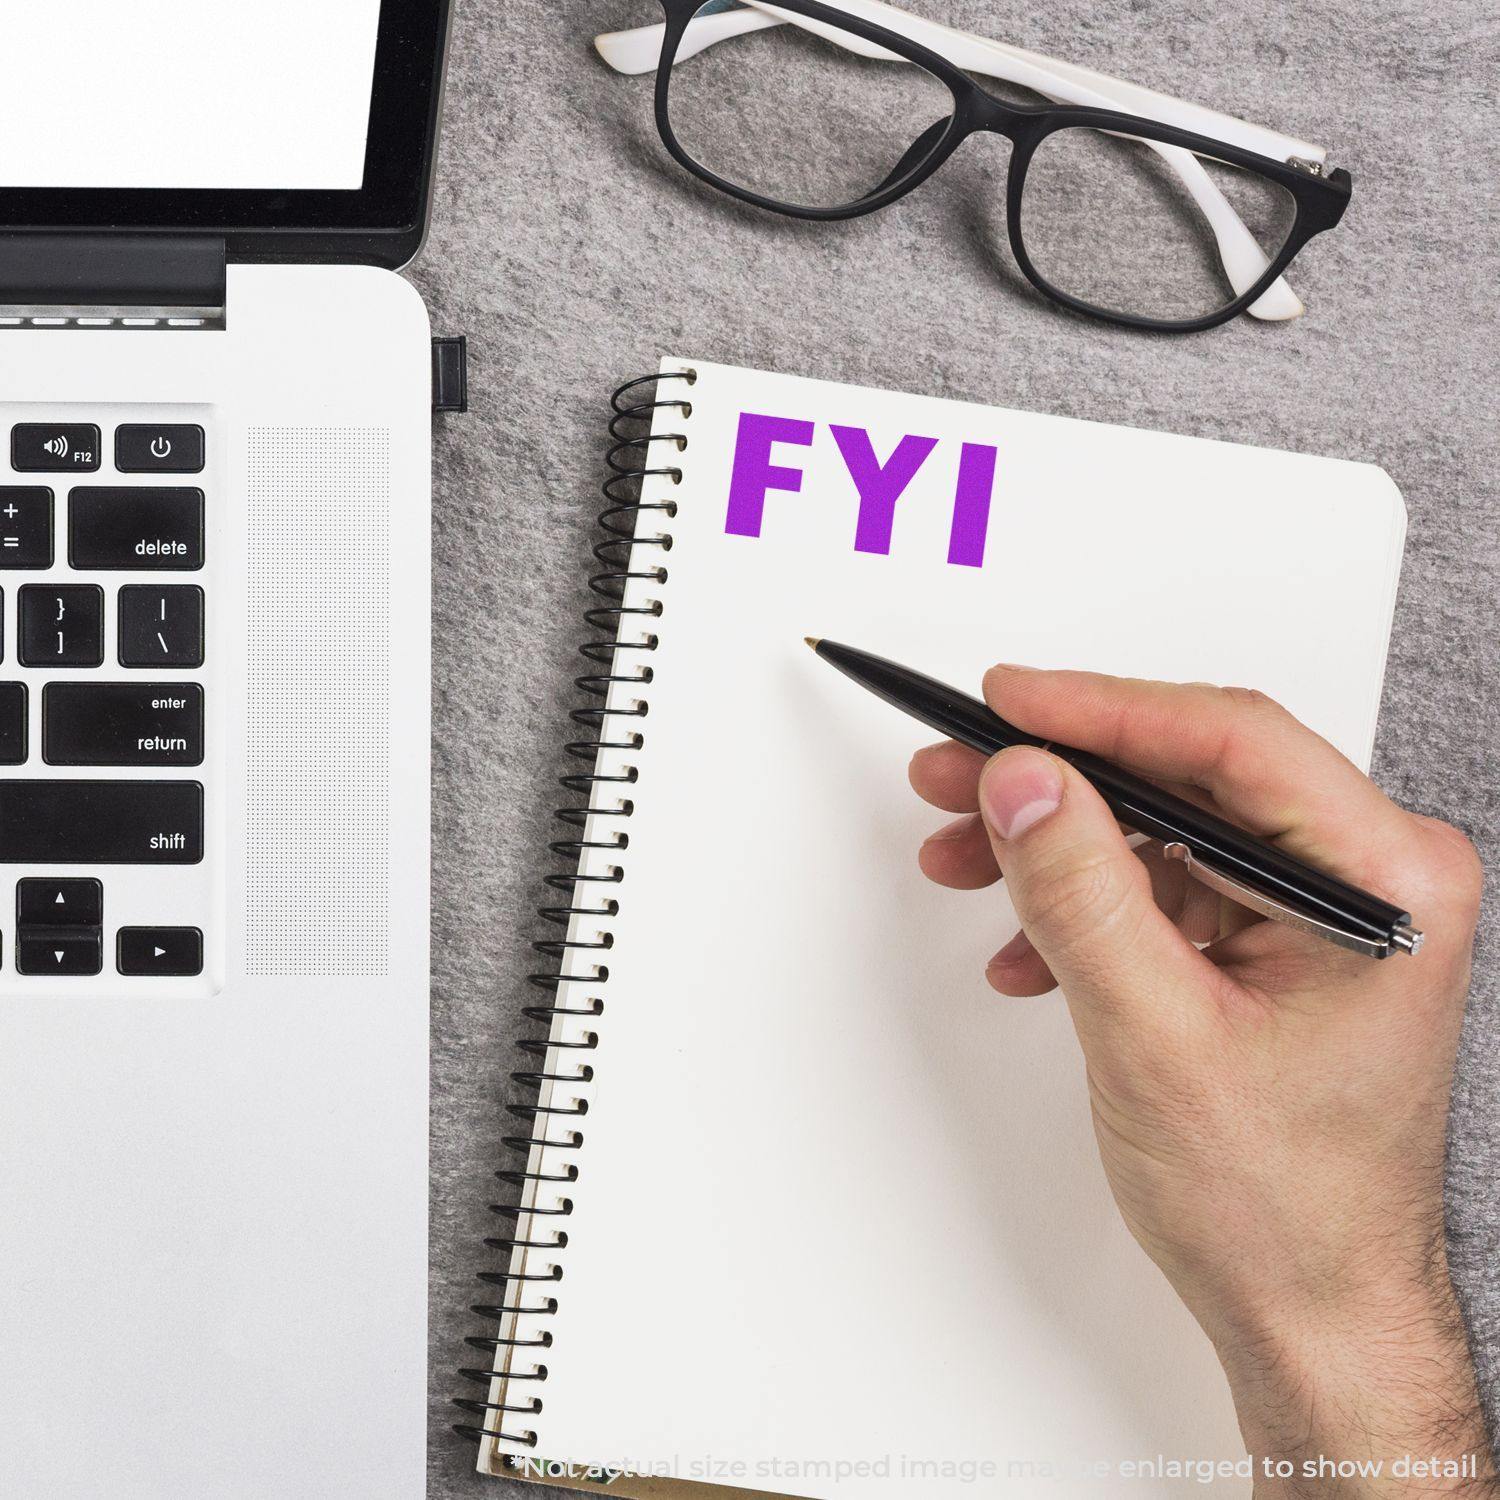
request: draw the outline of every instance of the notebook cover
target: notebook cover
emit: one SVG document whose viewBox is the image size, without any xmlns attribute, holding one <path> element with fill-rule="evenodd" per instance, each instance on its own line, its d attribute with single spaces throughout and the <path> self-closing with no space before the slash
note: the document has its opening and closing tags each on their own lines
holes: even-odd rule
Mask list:
<svg viewBox="0 0 1500 1500">
<path fill-rule="evenodd" d="M 994 659 L 1262 687 L 1363 765 L 1373 740 L 1406 516 L 1395 486 L 1371 466 L 669 359 L 650 442 L 622 454 L 647 470 L 633 551 L 601 554 L 625 593 L 593 619 L 622 633 L 607 692 L 574 721 L 603 739 L 583 845 L 558 1005 L 604 1012 L 556 1019 L 555 1040 L 596 1036 L 595 1050 L 558 1049 L 546 1067 L 544 1128 L 581 1131 L 578 1148 L 533 1151 L 524 1229 L 540 1243 L 562 1225 L 566 1247 L 517 1251 L 506 1306 L 535 1305 L 540 1277 L 553 1309 L 503 1322 L 491 1401 L 542 1408 L 498 1419 L 536 1443 L 492 1440 L 485 1450 L 584 1455 L 635 1472 L 712 1479 L 729 1464 L 747 1489 L 864 1500 L 894 1492 L 1092 1500 L 1142 1492 L 1127 1460 L 1240 1460 L 1244 1453 L 1221 1372 L 1206 1339 L 1122 1225 L 1099 1166 L 1077 1044 L 1058 996 L 1001 1000 L 984 985 L 984 963 L 1015 929 L 1001 888 L 955 894 L 921 880 L 914 851 L 940 820 L 905 787 L 906 759 L 933 736 L 829 671 L 801 643 L 807 633 L 843 639 L 971 688 Z M 1155 1495 L 1202 1494 L 1190 1472 L 1155 1483 Z"/>
</svg>

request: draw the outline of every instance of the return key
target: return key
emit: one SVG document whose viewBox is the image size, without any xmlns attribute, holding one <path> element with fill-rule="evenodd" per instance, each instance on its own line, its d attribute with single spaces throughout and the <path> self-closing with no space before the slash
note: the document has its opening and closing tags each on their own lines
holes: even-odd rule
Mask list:
<svg viewBox="0 0 1500 1500">
<path fill-rule="evenodd" d="M 77 766 L 196 766 L 204 759 L 204 722 L 202 686 L 195 683 L 106 683 L 56 682 L 47 684 L 43 692 L 43 758 L 47 764 Z"/>
</svg>

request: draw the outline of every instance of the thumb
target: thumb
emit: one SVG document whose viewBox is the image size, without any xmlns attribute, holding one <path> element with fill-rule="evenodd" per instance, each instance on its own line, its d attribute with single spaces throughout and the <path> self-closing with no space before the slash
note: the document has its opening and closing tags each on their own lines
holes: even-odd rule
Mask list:
<svg viewBox="0 0 1500 1500">
<path fill-rule="evenodd" d="M 1018 746 L 995 755 L 983 770 L 979 786 L 980 810 L 1007 889 L 1026 934 L 1066 994 L 1081 1032 L 1123 1024 L 1155 1030 L 1166 1023 L 1180 1029 L 1183 1012 L 1194 1010 L 1202 988 L 1218 974 L 1154 903 L 1148 872 L 1132 852 L 1107 805 L 1089 783 L 1067 763 L 1039 749 Z"/>
</svg>

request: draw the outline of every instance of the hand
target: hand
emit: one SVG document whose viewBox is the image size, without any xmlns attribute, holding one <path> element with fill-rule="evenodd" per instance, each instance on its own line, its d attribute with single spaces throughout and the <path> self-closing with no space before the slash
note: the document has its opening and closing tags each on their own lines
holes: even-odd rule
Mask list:
<svg viewBox="0 0 1500 1500">
<path fill-rule="evenodd" d="M 1256 1496 L 1500 1495 L 1444 1250 L 1442 1193 L 1445 1122 L 1482 882 L 1475 851 L 1455 828 L 1399 809 L 1336 750 L 1259 693 L 997 666 L 984 681 L 989 705 L 1026 731 L 1108 757 L 1199 801 L 1299 857 L 1408 908 L 1427 939 L 1419 954 L 1375 961 L 1259 918 L 1207 891 L 1153 845 L 1134 853 L 1101 798 L 1067 763 L 1036 749 L 1013 748 L 989 760 L 950 741 L 918 752 L 909 776 L 925 801 L 963 816 L 923 844 L 919 862 L 931 880 L 968 890 L 1003 879 L 1024 929 L 989 962 L 988 982 L 1006 996 L 1036 996 L 1061 985 L 1085 1056 L 1096 1136 L 1113 1194 L 1128 1225 L 1212 1339 L 1228 1376 L 1246 1445 L 1256 1458 Z M 1407 1454 L 1477 1467 L 1478 1478 L 1392 1476 L 1391 1462 Z M 1304 1461 L 1384 1460 L 1378 1477 L 1304 1479 Z M 1293 1478 L 1278 1477 L 1263 1460 L 1292 1460 Z"/>
</svg>

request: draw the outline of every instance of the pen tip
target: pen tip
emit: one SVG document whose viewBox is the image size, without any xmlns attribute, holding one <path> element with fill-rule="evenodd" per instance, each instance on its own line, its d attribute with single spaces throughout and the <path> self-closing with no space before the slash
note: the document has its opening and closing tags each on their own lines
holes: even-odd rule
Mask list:
<svg viewBox="0 0 1500 1500">
<path fill-rule="evenodd" d="M 806 645 L 815 650 L 816 650 L 820 643 L 820 638 L 806 636 L 804 638 Z"/>
</svg>

